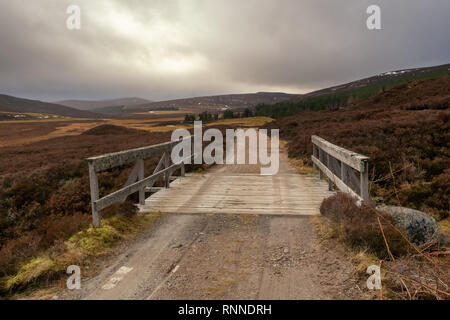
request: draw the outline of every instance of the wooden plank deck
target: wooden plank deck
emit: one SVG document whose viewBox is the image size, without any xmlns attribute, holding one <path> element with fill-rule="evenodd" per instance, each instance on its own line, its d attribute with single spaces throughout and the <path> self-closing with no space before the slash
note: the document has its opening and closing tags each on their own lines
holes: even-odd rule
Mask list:
<svg viewBox="0 0 450 320">
<path fill-rule="evenodd" d="M 205 173 L 192 173 L 171 183 L 169 189 L 162 189 L 145 200 L 145 205 L 140 207 L 142 212 L 154 212 L 188 214 L 207 214 L 214 213 L 247 214 L 294 215 L 318 215 L 321 202 L 327 197 L 335 193 L 328 191 L 328 182 L 319 179 L 318 175 L 297 174 L 294 168 L 290 165 L 284 149 L 280 149 L 280 169 L 277 175 L 269 176 L 259 175 L 260 165 L 216 165 Z"/>
<path fill-rule="evenodd" d="M 171 183 L 170 188 L 159 191 L 146 200 L 145 206 L 141 207 L 143 211 L 152 212 L 177 213 L 215 213 L 248 214 L 295 215 L 319 215 L 319 208 L 323 199 L 334 193 L 329 191 L 327 182 L 311 175 L 287 174 L 280 174 L 272 176 L 263 176 L 256 174 L 219 174 L 212 172 L 204 174 L 190 174 Z"/>
</svg>

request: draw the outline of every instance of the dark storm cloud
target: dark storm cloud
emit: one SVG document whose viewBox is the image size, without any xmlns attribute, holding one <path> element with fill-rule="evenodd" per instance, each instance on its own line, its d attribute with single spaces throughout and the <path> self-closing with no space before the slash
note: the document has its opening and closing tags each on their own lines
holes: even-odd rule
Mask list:
<svg viewBox="0 0 450 320">
<path fill-rule="evenodd" d="M 446 63 L 450 62 L 450 36 L 448 38 L 450 5 L 449 0 L 380 0 L 374 1 L 352 0 L 283 0 L 279 1 L 265 0 L 190 0 L 176 1 L 160 0 L 64 1 L 58 0 L 24 1 L 0 0 L 0 92 L 19 96 L 51 100 L 67 98 L 101 98 L 125 96 L 138 96 L 156 99 L 223 93 L 280 90 L 292 92 L 302 92 L 349 81 L 389 70 Z M 369 31 L 366 27 L 366 8 L 371 4 L 379 4 L 382 10 L 382 31 Z M 69 31 L 66 27 L 66 9 L 69 4 L 78 4 L 82 11 L 82 28 L 78 31 Z"/>
</svg>

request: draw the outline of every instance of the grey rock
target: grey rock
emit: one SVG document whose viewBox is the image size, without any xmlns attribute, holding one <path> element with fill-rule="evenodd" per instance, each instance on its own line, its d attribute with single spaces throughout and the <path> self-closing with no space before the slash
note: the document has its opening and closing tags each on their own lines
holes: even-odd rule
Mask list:
<svg viewBox="0 0 450 320">
<path fill-rule="evenodd" d="M 405 232 L 411 242 L 420 245 L 430 241 L 437 240 L 439 236 L 438 227 L 437 223 L 434 218 L 423 212 L 409 208 L 394 206 L 380 206 L 376 209 L 393 217 L 395 225 Z"/>
</svg>

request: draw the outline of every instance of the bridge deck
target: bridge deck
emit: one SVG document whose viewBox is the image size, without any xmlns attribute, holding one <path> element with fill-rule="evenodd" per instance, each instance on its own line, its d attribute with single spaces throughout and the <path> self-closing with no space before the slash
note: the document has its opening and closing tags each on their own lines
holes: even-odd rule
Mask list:
<svg viewBox="0 0 450 320">
<path fill-rule="evenodd" d="M 328 191 L 328 182 L 319 179 L 317 175 L 297 174 L 294 168 L 290 165 L 284 149 L 280 149 L 280 169 L 278 174 L 271 176 L 263 176 L 259 174 L 260 165 L 216 165 L 205 173 L 197 173 L 187 174 L 185 178 L 178 179 L 170 184 L 170 188 L 159 191 L 147 199 L 145 205 L 140 208 L 144 212 L 155 212 L 188 214 L 201 213 L 259 214 L 284 215 L 318 215 L 320 206 L 323 199 L 333 194 L 333 192 Z"/>
<path fill-rule="evenodd" d="M 230 213 L 234 214 L 245 213 L 283 215 L 287 214 L 306 215 L 314 215 L 319 214 L 319 208 L 323 199 L 332 194 L 328 189 L 328 184 L 312 176 L 292 174 L 282 174 L 271 176 L 261 176 L 256 174 L 224 175 L 217 175 L 213 173 L 205 174 L 191 174 L 182 179 L 175 180 L 168 189 L 163 189 L 147 199 L 143 210 L 148 211 L 170 213 Z"/>
</svg>

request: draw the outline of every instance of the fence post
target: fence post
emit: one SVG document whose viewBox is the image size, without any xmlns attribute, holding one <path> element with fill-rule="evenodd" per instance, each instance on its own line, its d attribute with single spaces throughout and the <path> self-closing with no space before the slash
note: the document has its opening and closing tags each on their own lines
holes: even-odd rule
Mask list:
<svg viewBox="0 0 450 320">
<path fill-rule="evenodd" d="M 165 188 L 169 188 L 170 184 L 170 176 L 169 172 L 166 172 L 164 175 L 164 180 Z M 164 166 L 166 170 L 169 166 L 169 155 L 166 151 L 164 154 Z"/>
<path fill-rule="evenodd" d="M 100 217 L 98 212 L 95 207 L 95 201 L 99 200 L 99 195 L 98 178 L 94 168 L 93 164 L 89 163 L 89 172 L 90 182 L 91 200 L 92 210 L 93 224 L 94 228 L 98 228 L 101 226 Z"/>
<path fill-rule="evenodd" d="M 314 146 L 314 142 L 312 145 L 313 151 L 313 155 L 315 158 L 319 158 L 317 156 L 317 150 L 315 144 Z M 313 169 L 316 169 L 316 166 L 313 162 Z"/>
<path fill-rule="evenodd" d="M 367 161 L 362 161 L 363 166 L 363 170 L 361 170 L 360 175 L 360 187 L 361 195 L 362 199 L 366 201 L 369 200 L 368 183 L 368 165 Z"/>
<path fill-rule="evenodd" d="M 327 179 L 328 183 L 329 191 L 333 191 L 333 185 L 330 178 L 328 177 Z M 330 169 L 331 172 L 332 170 L 330 166 L 330 156 L 327 152 L 326 154 L 327 162 L 327 168 Z"/>
<path fill-rule="evenodd" d="M 318 149 L 318 155 L 319 161 L 323 163 L 323 152 L 319 147 Z M 323 174 L 322 170 L 319 169 L 319 178 L 322 179 L 323 179 Z"/>
<path fill-rule="evenodd" d="M 180 174 L 182 178 L 183 177 L 185 176 L 185 165 L 184 160 L 181 165 L 181 170 Z"/>
<path fill-rule="evenodd" d="M 138 159 L 136 165 L 137 165 L 138 177 L 138 181 L 142 180 L 145 178 L 144 163 L 144 159 Z M 139 191 L 139 204 L 141 205 L 145 205 L 145 187 L 141 187 Z"/>
<path fill-rule="evenodd" d="M 346 184 L 346 164 L 342 161 L 340 161 L 340 177 L 342 181 Z"/>
</svg>

